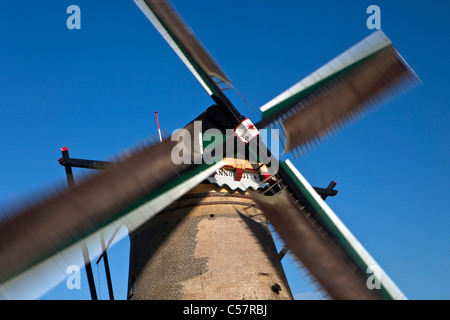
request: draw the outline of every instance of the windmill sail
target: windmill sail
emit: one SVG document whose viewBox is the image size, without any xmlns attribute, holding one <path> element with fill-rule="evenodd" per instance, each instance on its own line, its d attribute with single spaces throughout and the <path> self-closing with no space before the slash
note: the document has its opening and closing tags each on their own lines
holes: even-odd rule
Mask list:
<svg viewBox="0 0 450 320">
<path fill-rule="evenodd" d="M 192 73 L 206 91 L 220 107 L 226 110 L 232 115 L 235 120 L 235 126 L 244 119 L 244 118 L 224 94 L 213 77 L 217 78 L 231 86 L 230 80 L 199 41 L 188 26 L 176 12 L 172 6 L 165 0 L 133 0 L 136 4 L 168 43 L 175 52 Z"/>
<path fill-rule="evenodd" d="M 285 152 L 300 146 L 302 153 L 315 143 L 329 135 L 335 130 L 347 122 L 361 115 L 370 107 L 379 101 L 385 99 L 403 86 L 414 83 L 418 79 L 414 72 L 407 64 L 393 46 L 391 42 L 381 31 L 377 31 L 290 88 L 261 107 L 262 119 L 256 126 L 260 127 L 281 122 L 282 131 L 285 135 Z"/>
<path fill-rule="evenodd" d="M 43 290 L 56 281 L 52 275 L 59 274 L 58 280 L 64 279 L 61 275 L 67 276 L 65 268 L 61 269 L 58 262 L 69 259 L 75 249 L 85 245 L 90 251 L 98 254 L 99 234 L 108 234 L 125 222 L 130 230 L 135 229 L 165 207 L 209 176 L 224 164 L 220 161 L 211 165 L 175 165 L 171 160 L 171 154 L 175 143 L 166 139 L 162 143 L 145 148 L 122 160 L 111 165 L 102 173 L 91 177 L 72 188 L 15 213 L 5 213 L 6 219 L 0 223 L 0 298 L 23 298 L 28 297 L 27 293 L 34 290 L 19 290 L 24 285 L 32 286 L 42 280 L 39 287 Z M 145 205 L 149 210 L 138 210 Z M 15 295 L 20 292 L 26 295 Z"/>
<path fill-rule="evenodd" d="M 252 197 L 256 201 L 293 253 L 312 274 L 331 297 L 335 299 L 407 299 L 404 295 L 336 215 L 328 206 L 290 162 L 281 163 L 279 175 L 293 194 L 289 195 L 285 188 L 280 194 L 273 196 L 266 196 L 252 193 Z"/>
<path fill-rule="evenodd" d="M 217 88 L 213 83 L 212 77 L 216 77 L 229 84 L 230 80 L 199 41 L 191 30 L 169 3 L 163 0 L 134 0 L 136 4 L 169 44 L 176 53 L 197 79 L 209 95 L 218 95 Z"/>
</svg>

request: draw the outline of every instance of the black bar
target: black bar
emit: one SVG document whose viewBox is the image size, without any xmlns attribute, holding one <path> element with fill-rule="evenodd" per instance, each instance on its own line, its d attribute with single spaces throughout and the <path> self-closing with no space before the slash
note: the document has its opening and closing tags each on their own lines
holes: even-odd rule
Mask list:
<svg viewBox="0 0 450 320">
<path fill-rule="evenodd" d="M 337 194 L 337 191 L 332 189 L 338 184 L 336 182 L 332 180 L 329 184 L 325 190 L 325 193 L 321 194 L 319 193 L 324 201 L 328 196 L 333 196 Z M 333 194 L 331 193 L 336 192 Z"/>
<path fill-rule="evenodd" d="M 90 261 L 89 254 L 86 247 L 82 244 L 82 252 L 85 263 L 85 267 L 89 286 L 91 297 L 92 300 L 98 300 L 97 297 L 94 279 L 91 265 Z M 70 190 L 70 188 L 74 187 L 75 183 L 74 181 L 72 169 L 72 165 L 68 164 L 64 165 L 67 179 Z M 61 148 L 62 154 L 62 158 L 59 159 L 59 161 L 62 165 L 61 160 L 65 158 L 70 160 L 69 156 L 68 147 L 63 147 L 65 148 Z"/>
<path fill-rule="evenodd" d="M 338 192 L 337 190 L 327 189 L 317 187 L 313 187 L 318 194 L 325 200 L 328 196 L 335 196 L 339 193 Z"/>
<path fill-rule="evenodd" d="M 93 169 L 104 170 L 111 162 L 102 161 L 94 160 L 90 160 L 71 158 L 67 155 L 67 156 L 62 155 L 64 156 L 58 160 L 61 165 L 66 167 L 75 167 L 80 168 Z"/>
<path fill-rule="evenodd" d="M 112 283 L 110 272 L 109 263 L 108 258 L 106 250 L 103 254 L 103 258 L 104 262 L 105 270 L 107 281 L 108 289 L 110 300 L 114 300 L 114 297 Z"/>
<path fill-rule="evenodd" d="M 279 260 L 282 260 L 285 255 L 289 250 L 289 248 L 286 244 L 279 253 L 278 256 Z"/>
<path fill-rule="evenodd" d="M 72 169 L 70 165 L 66 165 L 65 168 L 66 175 L 69 187 L 70 188 L 71 188 L 75 185 L 73 175 Z M 68 148 L 66 147 L 62 148 L 61 149 L 63 158 L 69 158 Z"/>
<path fill-rule="evenodd" d="M 102 258 L 104 259 L 104 263 L 108 289 L 110 300 L 114 300 L 114 297 L 112 283 L 110 272 L 108 256 L 107 255 L 107 249 L 108 249 L 105 245 L 104 238 L 102 235 L 100 239 L 101 243 L 103 252 L 101 254 L 98 259 L 96 263 L 98 266 L 98 264 Z M 116 231 L 111 240 L 115 237 Z"/>
<path fill-rule="evenodd" d="M 95 283 L 93 275 L 92 267 L 91 266 L 89 254 L 87 249 L 86 246 L 82 245 L 82 252 L 85 263 L 85 267 L 89 286 L 92 301 L 93 300 L 98 300 L 96 292 Z"/>
</svg>

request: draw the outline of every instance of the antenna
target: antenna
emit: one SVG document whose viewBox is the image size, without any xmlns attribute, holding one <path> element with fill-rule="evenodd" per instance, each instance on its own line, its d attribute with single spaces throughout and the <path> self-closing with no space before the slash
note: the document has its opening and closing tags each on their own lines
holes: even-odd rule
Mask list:
<svg viewBox="0 0 450 320">
<path fill-rule="evenodd" d="M 157 124 L 159 136 L 160 142 L 162 142 L 162 137 L 159 123 L 158 116 L 158 112 L 155 112 Z"/>
</svg>

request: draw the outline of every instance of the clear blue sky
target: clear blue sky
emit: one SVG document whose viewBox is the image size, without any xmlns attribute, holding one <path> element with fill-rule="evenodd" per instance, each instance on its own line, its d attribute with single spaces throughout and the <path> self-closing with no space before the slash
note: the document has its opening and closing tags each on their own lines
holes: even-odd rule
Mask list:
<svg viewBox="0 0 450 320">
<path fill-rule="evenodd" d="M 366 8 L 373 3 L 381 7 L 381 27 L 421 79 L 424 84 L 399 96 L 372 114 L 337 134 L 294 163 L 312 185 L 325 187 L 331 179 L 338 182 L 339 195 L 326 201 L 382 267 L 410 299 L 450 299 L 450 239 L 450 211 L 447 206 L 450 166 L 449 91 L 450 3 L 444 0 L 416 1 L 255 1 L 172 0 L 175 6 L 228 75 L 234 85 L 255 109 L 259 107 L 370 33 L 366 26 Z M 37 190 L 46 190 L 57 182 L 65 183 L 64 169 L 57 163 L 61 147 L 68 146 L 72 157 L 106 160 L 156 132 L 154 111 L 159 111 L 161 127 L 170 132 L 187 124 L 213 102 L 132 1 L 80 0 L 26 1 L 20 2 L 6 1 L 0 13 L 0 205 L 18 201 Z M 125 299 L 128 270 L 128 238 L 111 249 L 110 260 L 116 297 Z M 284 260 L 293 293 L 298 298 L 318 298 L 294 265 Z M 89 299 L 87 283 L 83 278 L 81 290 L 68 291 L 63 284 L 45 298 Z M 76 3 L 81 9 L 81 30 L 68 30 L 66 7 Z M 233 93 L 230 98 L 241 111 L 256 122 L 259 116 Z M 103 267 L 93 266 L 97 284 L 101 287 L 101 298 L 107 298 Z M 74 178 L 84 173 L 76 169 Z"/>
</svg>

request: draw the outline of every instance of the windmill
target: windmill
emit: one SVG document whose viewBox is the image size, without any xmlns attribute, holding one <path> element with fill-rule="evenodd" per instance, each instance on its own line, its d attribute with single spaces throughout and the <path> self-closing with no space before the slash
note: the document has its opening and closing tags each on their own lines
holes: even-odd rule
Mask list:
<svg viewBox="0 0 450 320">
<path fill-rule="evenodd" d="M 67 191 L 58 192 L 28 207 L 17 209 L 0 225 L 0 296 L 21 298 L 40 292 L 65 278 L 67 263 L 82 264 L 85 260 L 80 252 L 88 250 L 91 255 L 106 252 L 105 239 L 111 239 L 123 224 L 127 225 L 132 243 L 129 288 L 131 298 L 167 298 L 290 298 L 290 294 L 267 230 L 267 224 L 261 213 L 270 221 L 295 256 L 300 260 L 329 295 L 337 299 L 405 299 L 403 294 L 290 162 L 278 160 L 276 154 L 268 151 L 259 133 L 265 127 L 281 133 L 279 138 L 285 150 L 301 154 L 346 122 L 355 118 L 402 86 L 413 83 L 418 79 L 382 31 L 374 33 L 261 107 L 262 119 L 254 123 L 240 114 L 223 92 L 232 85 L 228 78 L 169 4 L 160 0 L 134 1 L 189 69 L 215 103 L 196 119 L 201 120 L 202 129 L 196 131 L 196 122 L 188 123 L 181 142 L 167 138 L 162 141 L 140 147 L 107 166 L 107 170 L 85 179 Z M 252 188 L 262 192 L 235 193 L 243 181 L 244 174 L 256 176 L 257 185 Z M 173 151 L 180 147 L 190 154 L 189 161 L 173 162 Z M 225 157 L 210 154 L 213 161 L 207 162 L 202 159 L 213 140 L 215 151 L 224 150 Z M 379 287 L 374 289 L 367 284 L 372 272 Z M 178 274 L 166 266 L 185 266 L 190 265 Z M 202 231 L 211 232 L 209 237 L 199 235 L 201 223 L 208 225 Z M 239 158 L 236 154 L 235 145 L 245 146 Z M 213 137 L 207 137 L 207 129 L 219 129 Z M 240 259 L 239 268 L 227 269 L 236 266 L 233 253 Z M 238 242 L 250 234 L 253 242 Z M 151 231 L 166 226 L 162 235 Z M 75 166 L 76 161 L 63 162 L 66 167 Z M 227 238 L 220 230 L 236 233 Z M 231 134 L 223 134 L 223 129 L 233 129 Z M 165 280 L 156 288 L 152 288 L 158 280 Z M 226 282 L 218 284 L 218 278 L 226 278 Z M 153 247 L 157 241 L 152 237 L 158 237 L 161 244 Z M 168 256 L 172 259 L 169 264 L 163 263 Z M 246 162 L 253 156 L 257 163 Z M 217 208 L 227 208 L 224 213 Z M 26 288 L 32 285 L 34 292 Z M 210 244 L 221 239 L 226 241 Z"/>
</svg>

